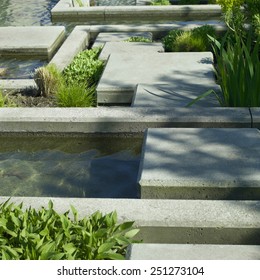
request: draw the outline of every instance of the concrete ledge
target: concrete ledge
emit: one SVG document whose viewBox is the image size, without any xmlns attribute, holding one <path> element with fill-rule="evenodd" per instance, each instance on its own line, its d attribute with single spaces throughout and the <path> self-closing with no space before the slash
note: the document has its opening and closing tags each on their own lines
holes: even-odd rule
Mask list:
<svg viewBox="0 0 260 280">
<path fill-rule="evenodd" d="M 134 260 L 260 260 L 260 246 L 248 245 L 214 245 L 202 244 L 198 245 L 194 244 L 133 244 L 128 248 L 127 259 Z"/>
<path fill-rule="evenodd" d="M 252 127 L 260 129 L 260 108 L 259 108 L 253 107 L 255 108 L 250 108 L 250 111 L 252 115 Z"/>
<path fill-rule="evenodd" d="M 160 22 L 182 20 L 182 21 L 199 20 L 211 20 L 220 19 L 222 14 L 221 9 L 219 5 L 187 5 L 165 6 L 116 6 L 80 7 L 68 7 L 57 5 L 51 11 L 53 22 L 82 22 L 90 24 L 99 23 L 108 23 L 115 22 L 120 23 L 143 22 Z"/>
<path fill-rule="evenodd" d="M 22 91 L 28 89 L 37 89 L 37 86 L 33 79 L 0 79 L 0 89 L 5 90 L 15 90 Z"/>
<path fill-rule="evenodd" d="M 50 199 L 53 201 L 55 210 L 62 213 L 70 209 L 70 205 L 75 206 L 79 212 L 79 219 L 89 215 L 98 210 L 104 213 L 109 213 L 115 209 L 118 214 L 118 218 L 119 222 L 128 221 L 135 221 L 135 226 L 141 229 L 139 236 L 146 243 L 165 243 L 220 244 L 260 245 L 260 201 L 208 201 L 160 200 L 116 199 L 98 199 L 76 198 L 46 198 L 14 197 L 10 200 L 18 203 L 23 202 L 24 207 L 31 206 L 35 208 L 46 207 Z M 1 197 L 0 202 L 4 202 L 7 198 Z"/>
<path fill-rule="evenodd" d="M 150 127 L 251 127 L 251 117 L 247 108 L 204 108 L 203 110 L 194 108 L 159 109 L 125 108 L 114 108 L 101 107 L 97 108 L 0 108 L 0 132 L 60 132 L 64 133 L 77 132 L 81 133 L 110 132 L 143 132 Z"/>
</svg>

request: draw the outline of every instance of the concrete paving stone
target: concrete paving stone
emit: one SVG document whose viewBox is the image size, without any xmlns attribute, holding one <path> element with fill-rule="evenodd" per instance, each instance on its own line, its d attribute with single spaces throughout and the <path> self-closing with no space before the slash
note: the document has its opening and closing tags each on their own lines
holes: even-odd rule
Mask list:
<svg viewBox="0 0 260 280">
<path fill-rule="evenodd" d="M 252 107 L 251 109 L 250 107 L 250 111 L 252 118 L 252 127 L 260 129 L 260 108 L 258 107 Z"/>
<path fill-rule="evenodd" d="M 0 89 L 5 90 L 22 90 L 20 91 L 30 88 L 36 89 L 38 87 L 33 79 L 0 79 Z"/>
<path fill-rule="evenodd" d="M 183 86 L 193 84 L 204 84 L 211 83 L 215 80 L 213 64 L 213 54 L 210 52 L 204 52 L 184 53 L 180 52 L 176 53 L 157 53 L 144 52 L 140 53 L 136 53 L 131 55 L 122 53 L 118 54 L 111 54 L 108 61 L 101 78 L 97 87 L 97 99 L 98 103 L 131 103 L 136 85 L 140 83 L 153 84 L 164 84 L 181 83 Z"/>
<path fill-rule="evenodd" d="M 260 138 L 260 134 L 259 130 L 251 128 L 236 129 L 208 128 L 161 128 L 148 130 L 143 148 L 143 153 L 141 161 L 138 180 L 140 185 L 141 198 L 194 199 L 260 199 L 260 148 L 259 144 Z"/>
<path fill-rule="evenodd" d="M 140 229 L 140 233 L 137 238 L 143 239 L 144 243 L 167 243 L 213 244 L 223 244 L 260 245 L 260 201 L 242 201 L 186 200 L 124 199 L 104 199 L 70 198 L 38 197 L 12 197 L 11 201 L 18 203 L 23 202 L 23 206 L 27 208 L 31 206 L 37 209 L 43 206 L 47 207 L 49 200 L 53 200 L 54 208 L 58 213 L 63 213 L 70 209 L 70 205 L 73 205 L 78 211 L 80 219 L 97 211 L 104 213 L 109 213 L 116 210 L 118 215 L 118 222 L 135 221 L 135 226 Z M 5 201 L 10 197 L 0 197 L 0 203 Z"/>
<path fill-rule="evenodd" d="M 136 53 L 148 52 L 152 54 L 155 53 L 160 52 L 164 52 L 164 49 L 161 43 L 154 43 L 134 42 L 106 42 L 99 56 L 99 59 L 103 60 L 107 60 L 111 53 L 121 54 L 128 55 L 132 55 Z"/>
<path fill-rule="evenodd" d="M 0 55 L 17 56 L 26 56 L 43 57 L 49 59 L 51 58 L 57 49 L 62 43 L 65 37 L 65 27 L 61 26 L 18 26 L 16 27 L 0 27 Z"/>
<path fill-rule="evenodd" d="M 211 84 L 209 80 L 206 84 L 192 84 L 192 83 L 184 85 L 178 81 L 176 83 L 166 84 L 153 85 L 145 84 L 138 84 L 135 91 L 133 100 L 132 107 L 139 107 L 156 108 L 160 107 L 164 108 L 175 107 L 184 107 L 201 95 L 209 90 L 213 90 L 216 92 L 221 92 L 220 87 L 212 79 Z M 195 107 L 219 107 L 220 105 L 215 95 L 212 94 L 208 96 L 199 100 L 191 106 Z"/>
<path fill-rule="evenodd" d="M 255 245 L 225 245 L 197 244 L 133 244 L 128 247 L 127 253 L 127 259 L 132 260 L 260 260 L 260 246 Z"/>
<path fill-rule="evenodd" d="M 131 37 L 144 37 L 148 39 L 152 40 L 152 33 L 148 32 L 100 32 L 97 36 L 93 45 L 93 47 L 97 47 L 102 46 L 107 42 L 121 42 L 126 40 L 130 38 Z"/>
</svg>

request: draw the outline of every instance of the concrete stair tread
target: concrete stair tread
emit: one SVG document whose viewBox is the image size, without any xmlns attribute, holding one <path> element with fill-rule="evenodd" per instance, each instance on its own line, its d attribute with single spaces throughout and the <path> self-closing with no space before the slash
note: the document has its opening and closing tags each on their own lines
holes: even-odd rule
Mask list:
<svg viewBox="0 0 260 280">
<path fill-rule="evenodd" d="M 127 259 L 132 260 L 260 260 L 260 245 L 233 245 L 191 244 L 132 244 L 128 249 L 127 255 Z"/>
<path fill-rule="evenodd" d="M 259 143 L 260 137 L 259 130 L 249 128 L 233 128 L 229 129 L 221 128 L 159 128 L 157 129 L 148 129 L 145 142 L 143 148 L 143 153 L 140 166 L 139 175 L 139 181 L 142 198 L 211 199 L 260 199 L 260 150 Z"/>
</svg>

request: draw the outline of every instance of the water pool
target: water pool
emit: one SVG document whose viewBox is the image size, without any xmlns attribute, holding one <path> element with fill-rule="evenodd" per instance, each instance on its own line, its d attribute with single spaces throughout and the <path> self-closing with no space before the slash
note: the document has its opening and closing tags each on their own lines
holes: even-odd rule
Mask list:
<svg viewBox="0 0 260 280">
<path fill-rule="evenodd" d="M 16 136 L 0 136 L 0 196 L 15 196 L 80 197 L 103 198 L 138 198 L 137 177 L 138 173 L 142 140 L 142 136 L 126 137 L 106 135 L 94 136 L 64 136 L 60 137 L 54 136 L 34 136 L 30 135 Z"/>
</svg>

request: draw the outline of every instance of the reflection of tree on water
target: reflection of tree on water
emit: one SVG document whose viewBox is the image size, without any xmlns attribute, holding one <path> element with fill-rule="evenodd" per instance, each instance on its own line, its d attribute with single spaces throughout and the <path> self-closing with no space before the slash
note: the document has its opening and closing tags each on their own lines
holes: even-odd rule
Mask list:
<svg viewBox="0 0 260 280">
<path fill-rule="evenodd" d="M 60 0 L 18 0 L 14 1 L 6 0 L 0 0 L 0 26 L 23 26 L 27 25 L 29 26 L 33 25 L 37 26 L 42 25 L 51 25 L 50 12 L 53 7 Z"/>
</svg>

